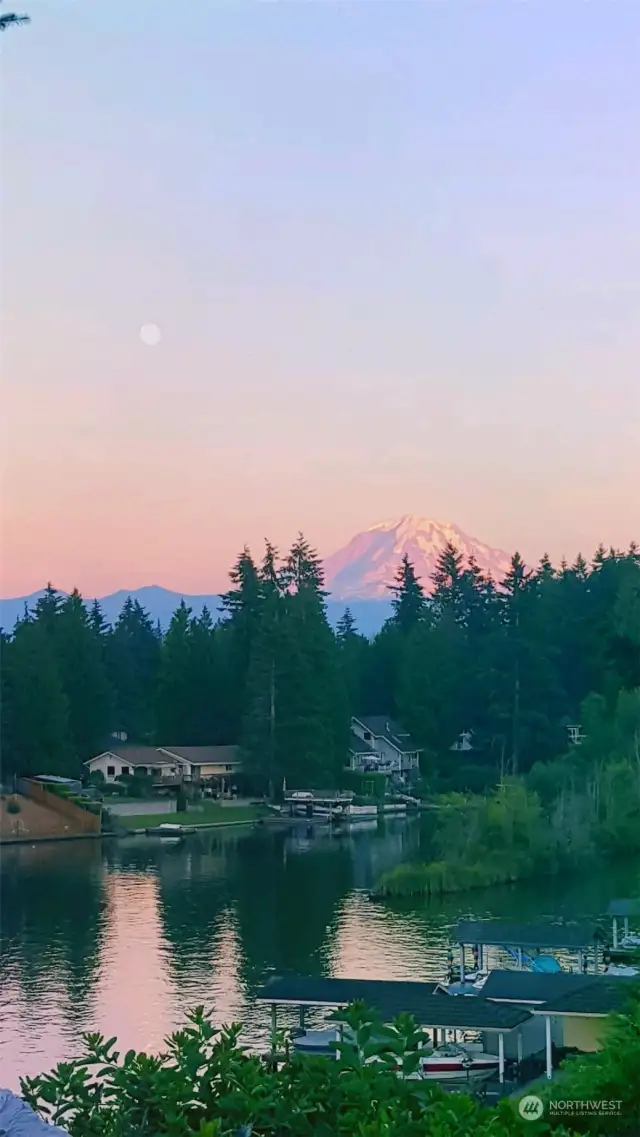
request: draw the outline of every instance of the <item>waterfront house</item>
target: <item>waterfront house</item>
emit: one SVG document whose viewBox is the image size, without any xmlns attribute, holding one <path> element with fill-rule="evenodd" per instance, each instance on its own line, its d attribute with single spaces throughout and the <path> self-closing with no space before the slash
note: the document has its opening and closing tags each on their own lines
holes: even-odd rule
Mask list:
<svg viewBox="0 0 640 1137">
<path fill-rule="evenodd" d="M 126 745 L 107 750 L 88 760 L 85 764 L 90 773 L 100 772 L 107 783 L 114 783 L 117 778 L 137 775 L 154 777 L 154 781 L 171 780 L 184 775 L 184 764 L 177 758 L 164 754 L 157 748 L 149 746 Z"/>
<path fill-rule="evenodd" d="M 150 775 L 158 787 L 173 785 L 183 782 L 211 785 L 224 791 L 239 772 L 241 766 L 238 749 L 234 746 L 160 747 L 126 745 L 110 749 L 88 760 L 85 765 L 91 772 L 100 771 L 108 783 L 114 783 L 118 777 Z"/>
<path fill-rule="evenodd" d="M 175 746 L 159 748 L 159 753 L 172 760 L 182 763 L 185 777 L 189 780 L 207 785 L 214 785 L 223 792 L 241 771 L 241 760 L 238 746 L 232 745 L 220 745 L 218 746 Z"/>
<path fill-rule="evenodd" d="M 419 778 L 419 761 L 420 749 L 402 726 L 388 716 L 361 716 L 352 718 L 349 751 L 349 768 L 360 773 L 383 773 L 407 783 Z"/>
</svg>

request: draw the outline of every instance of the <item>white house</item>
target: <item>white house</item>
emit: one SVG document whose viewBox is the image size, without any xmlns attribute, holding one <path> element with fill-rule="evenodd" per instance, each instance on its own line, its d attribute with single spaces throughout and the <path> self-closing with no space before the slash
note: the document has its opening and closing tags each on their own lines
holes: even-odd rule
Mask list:
<svg viewBox="0 0 640 1137">
<path fill-rule="evenodd" d="M 203 782 L 221 781 L 225 784 L 241 771 L 241 761 L 238 747 L 234 745 L 183 747 L 161 747 L 158 752 L 169 759 L 184 764 L 185 776 L 191 780 Z"/>
<path fill-rule="evenodd" d="M 401 725 L 387 716 L 362 716 L 351 720 L 350 758 L 349 763 L 350 769 L 366 773 L 378 772 L 396 776 L 404 781 L 412 781 L 419 775 L 419 761 L 420 749 Z"/>
<path fill-rule="evenodd" d="M 84 763 L 91 772 L 100 771 L 107 782 L 115 782 L 117 778 L 136 774 L 152 776 L 157 783 L 181 781 L 194 782 L 218 782 L 227 783 L 239 772 L 241 765 L 237 746 L 187 747 L 157 747 L 126 745 L 105 751 Z"/>
<path fill-rule="evenodd" d="M 98 771 L 102 773 L 107 782 L 113 782 L 119 777 L 135 775 L 149 775 L 157 779 L 174 779 L 184 775 L 186 771 L 185 764 L 177 758 L 164 753 L 155 747 L 128 745 L 105 751 L 84 763 L 91 773 Z"/>
</svg>

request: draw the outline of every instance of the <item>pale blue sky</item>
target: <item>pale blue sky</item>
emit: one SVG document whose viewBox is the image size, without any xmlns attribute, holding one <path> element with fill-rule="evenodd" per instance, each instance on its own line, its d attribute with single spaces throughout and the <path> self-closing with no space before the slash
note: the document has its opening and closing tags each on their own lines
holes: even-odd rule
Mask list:
<svg viewBox="0 0 640 1137">
<path fill-rule="evenodd" d="M 3 388 L 9 426 L 5 443 L 5 595 L 37 587 L 48 578 L 92 592 L 155 582 L 194 591 L 218 586 L 237 547 L 269 534 L 283 543 L 301 526 L 326 553 L 380 518 L 408 513 L 449 518 L 490 544 L 556 556 L 640 537 L 640 77 L 640 4 L 629 2 L 406 2 L 177 3 L 112 0 L 24 0 L 34 22 L 3 36 Z M 144 348 L 137 329 L 150 320 L 162 327 L 161 344 Z"/>
</svg>

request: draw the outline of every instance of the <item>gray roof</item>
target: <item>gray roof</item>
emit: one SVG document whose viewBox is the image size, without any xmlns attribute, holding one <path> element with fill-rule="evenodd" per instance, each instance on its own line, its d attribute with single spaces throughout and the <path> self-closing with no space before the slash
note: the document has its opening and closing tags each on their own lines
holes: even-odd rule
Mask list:
<svg viewBox="0 0 640 1137">
<path fill-rule="evenodd" d="M 639 988 L 636 978 L 597 976 L 592 978 L 592 982 L 580 988 L 549 1000 L 541 1007 L 534 1008 L 536 1013 L 605 1016 L 623 1009 Z"/>
<path fill-rule="evenodd" d="M 566 972 L 551 973 L 547 974 L 521 970 L 496 970 L 491 972 L 482 987 L 482 998 L 528 1003 L 543 1003 L 591 985 L 597 977 L 578 973 Z"/>
<path fill-rule="evenodd" d="M 551 923 L 523 925 L 490 921 L 461 921 L 456 928 L 455 939 L 458 944 L 479 944 L 491 946 L 504 946 L 527 949 L 558 949 L 563 948 L 575 950 L 585 949 L 604 937 L 596 926 L 582 926 L 574 924 Z"/>
<path fill-rule="evenodd" d="M 356 754 L 369 754 L 375 757 L 375 753 L 371 745 L 358 736 L 354 731 L 351 731 L 350 737 L 349 748 L 350 752 Z"/>
<path fill-rule="evenodd" d="M 60 785 L 65 785 L 67 786 L 80 784 L 82 780 L 53 775 L 48 775 L 34 775 L 31 780 L 41 782 L 47 782 Z"/>
<path fill-rule="evenodd" d="M 402 753 L 413 752 L 419 749 L 415 742 L 399 723 L 388 716 L 383 715 L 379 716 L 355 716 L 356 720 L 360 724 L 373 735 L 383 737 Z"/>
<path fill-rule="evenodd" d="M 613 900 L 608 907 L 608 915 L 615 917 L 635 917 L 640 916 L 640 898 L 633 899 L 627 898 Z"/>
<path fill-rule="evenodd" d="M 257 995 L 257 1001 L 275 1004 L 283 1003 L 305 1004 L 330 1008 L 344 1007 L 355 1001 L 362 1000 L 388 1023 L 393 1021 L 398 1014 L 410 1012 L 422 1026 L 453 1029 L 510 1031 L 529 1019 L 531 1015 L 526 1009 L 489 1001 L 479 996 L 473 998 L 455 997 L 434 992 L 437 985 L 421 982 L 383 981 L 290 976 L 286 977 L 271 977 Z"/>
</svg>

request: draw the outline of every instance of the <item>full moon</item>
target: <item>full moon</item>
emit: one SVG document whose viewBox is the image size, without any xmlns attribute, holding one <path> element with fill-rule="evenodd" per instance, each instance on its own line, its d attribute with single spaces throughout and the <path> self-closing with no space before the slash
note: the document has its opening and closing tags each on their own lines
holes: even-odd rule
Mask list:
<svg viewBox="0 0 640 1137">
<path fill-rule="evenodd" d="M 158 325 L 152 323 L 141 326 L 139 334 L 141 341 L 148 346 L 155 346 L 161 341 L 161 331 Z"/>
</svg>

